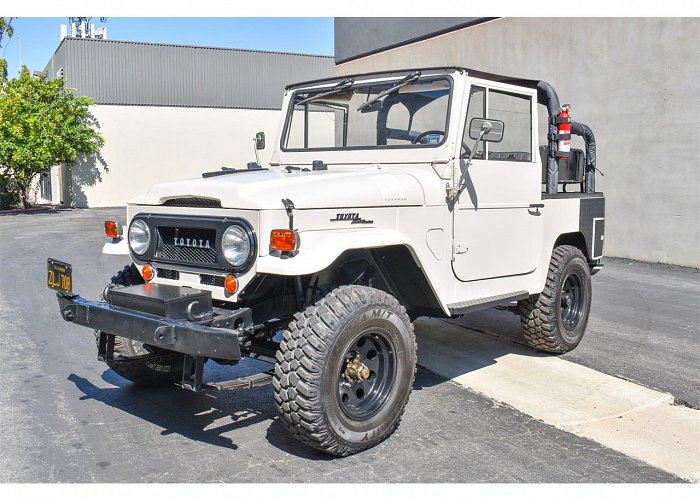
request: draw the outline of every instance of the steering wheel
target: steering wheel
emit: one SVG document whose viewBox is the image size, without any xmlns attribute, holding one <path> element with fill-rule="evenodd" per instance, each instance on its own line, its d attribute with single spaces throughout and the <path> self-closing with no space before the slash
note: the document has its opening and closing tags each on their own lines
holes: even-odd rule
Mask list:
<svg viewBox="0 0 700 500">
<path fill-rule="evenodd" d="M 416 144 L 420 143 L 421 139 L 425 137 L 426 136 L 433 134 L 439 134 L 443 136 L 445 136 L 445 132 L 444 131 L 434 130 L 431 130 L 421 133 L 412 140 L 412 144 Z"/>
</svg>

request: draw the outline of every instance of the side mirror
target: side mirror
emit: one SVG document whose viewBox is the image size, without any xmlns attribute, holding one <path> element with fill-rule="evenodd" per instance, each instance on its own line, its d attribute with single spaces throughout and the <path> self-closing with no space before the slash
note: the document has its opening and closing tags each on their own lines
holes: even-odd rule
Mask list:
<svg viewBox="0 0 700 500">
<path fill-rule="evenodd" d="M 498 120 L 477 118 L 473 118 L 470 123 L 469 130 L 469 137 L 477 141 L 499 142 L 503 139 L 504 129 L 504 123 Z"/>
<path fill-rule="evenodd" d="M 471 165 L 480 141 L 499 142 L 502 140 L 504 132 L 504 123 L 497 120 L 477 118 L 473 118 L 470 123 L 469 128 L 469 137 L 475 141 L 468 159 L 467 158 L 466 165 L 467 169 Z M 465 173 L 462 173 L 457 183 L 452 187 L 448 189 L 448 198 L 453 199 L 459 196 Z"/>
<path fill-rule="evenodd" d="M 263 132 L 258 132 L 255 137 L 255 146 L 256 150 L 260 150 L 265 149 L 265 133 Z"/>
</svg>

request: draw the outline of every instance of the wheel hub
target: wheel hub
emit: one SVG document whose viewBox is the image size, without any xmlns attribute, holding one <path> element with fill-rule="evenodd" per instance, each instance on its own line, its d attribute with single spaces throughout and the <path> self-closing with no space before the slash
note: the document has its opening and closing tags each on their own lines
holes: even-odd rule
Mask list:
<svg viewBox="0 0 700 500">
<path fill-rule="evenodd" d="M 362 363 L 359 355 L 356 355 L 353 359 L 348 362 L 344 374 L 347 379 L 353 381 L 364 381 L 370 379 L 370 369 L 363 363 Z"/>
<path fill-rule="evenodd" d="M 571 293 L 567 293 L 564 298 L 566 307 L 571 307 L 572 303 Z"/>
<path fill-rule="evenodd" d="M 387 332 L 381 329 L 367 330 L 355 339 L 348 347 L 344 356 L 343 364 L 338 367 L 337 377 L 337 396 L 339 405 L 343 413 L 352 420 L 361 421 L 368 419 L 379 412 L 390 395 L 396 379 L 396 366 L 397 362 L 394 348 Z"/>
<path fill-rule="evenodd" d="M 583 312 L 585 303 L 585 299 L 583 291 L 583 283 L 580 277 L 573 273 L 566 276 L 562 285 L 560 308 L 560 312 L 564 327 L 568 330 L 572 330 L 576 328 L 583 316 Z"/>
</svg>

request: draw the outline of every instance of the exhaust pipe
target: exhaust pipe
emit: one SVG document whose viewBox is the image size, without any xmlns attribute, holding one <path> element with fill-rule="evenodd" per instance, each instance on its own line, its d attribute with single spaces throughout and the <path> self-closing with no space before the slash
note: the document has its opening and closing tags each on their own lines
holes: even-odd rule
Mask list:
<svg viewBox="0 0 700 500">
<path fill-rule="evenodd" d="M 547 140 L 548 138 L 548 152 L 546 176 L 546 194 L 556 194 L 558 191 L 558 165 L 556 157 L 557 149 L 557 130 L 556 119 L 560 109 L 560 104 L 558 96 L 554 88 L 549 84 L 543 81 L 538 81 L 537 86 L 539 103 L 546 105 L 549 115 Z"/>
<path fill-rule="evenodd" d="M 594 135 L 590 127 L 584 124 L 572 121 L 571 126 L 571 133 L 582 137 L 585 141 L 587 162 L 585 172 L 585 178 L 584 180 L 586 193 L 595 193 L 595 187 L 596 153 L 596 144 Z"/>
</svg>

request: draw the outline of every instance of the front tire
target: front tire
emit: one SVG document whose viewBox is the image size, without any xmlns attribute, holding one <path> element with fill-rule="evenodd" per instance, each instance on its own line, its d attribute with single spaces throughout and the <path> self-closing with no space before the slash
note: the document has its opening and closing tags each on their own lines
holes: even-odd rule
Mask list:
<svg viewBox="0 0 700 500">
<path fill-rule="evenodd" d="M 552 254 L 544 290 L 539 294 L 531 296 L 518 304 L 524 338 L 530 346 L 541 351 L 560 354 L 573 350 L 581 341 L 587 325 L 592 299 L 592 291 L 590 270 L 586 258 L 578 248 L 566 244 L 555 248 Z"/>
<path fill-rule="evenodd" d="M 337 288 L 304 312 L 297 313 L 285 332 L 277 355 L 273 382 L 276 403 L 282 416 L 281 420 L 294 437 L 312 447 L 333 455 L 346 456 L 371 448 L 391 435 L 397 427 L 409 398 L 415 376 L 416 348 L 413 327 L 404 309 L 394 297 L 382 291 L 364 286 L 352 285 Z"/>
<path fill-rule="evenodd" d="M 179 353 L 146 345 L 138 341 L 115 335 L 114 357 L 112 361 L 108 361 L 107 365 L 119 375 L 137 385 L 151 387 L 169 385 L 182 379 L 184 356 Z M 103 293 L 103 300 L 112 288 L 116 288 L 137 285 L 145 282 L 134 264 L 126 266 L 113 277 Z M 99 332 L 96 330 L 96 337 L 99 338 Z"/>
</svg>

